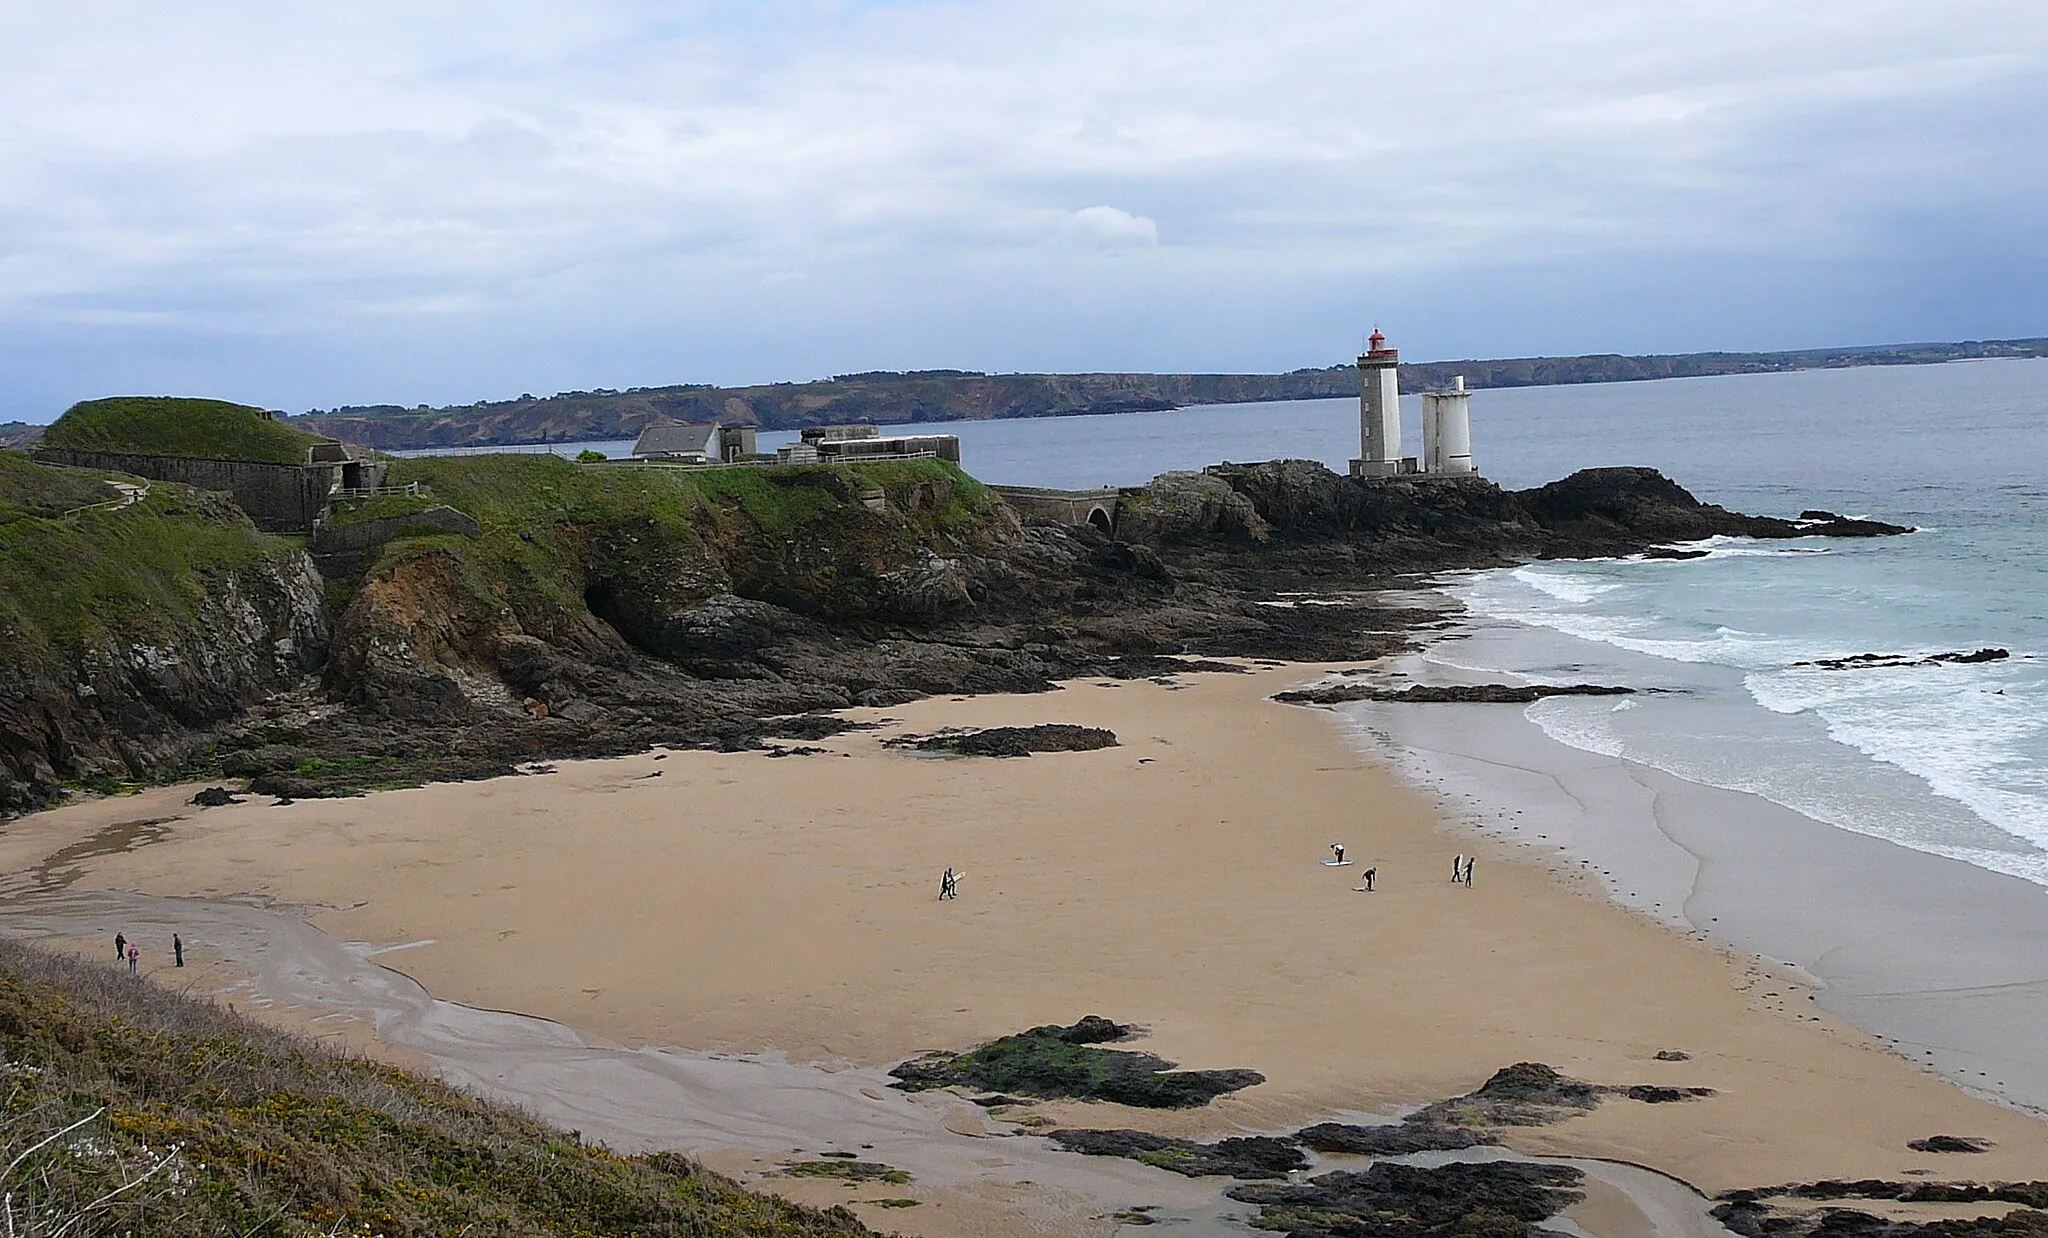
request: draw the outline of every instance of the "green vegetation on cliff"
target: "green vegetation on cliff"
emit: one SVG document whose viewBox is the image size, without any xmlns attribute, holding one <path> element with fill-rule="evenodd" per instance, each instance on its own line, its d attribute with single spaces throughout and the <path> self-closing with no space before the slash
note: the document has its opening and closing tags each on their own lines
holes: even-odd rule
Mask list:
<svg viewBox="0 0 2048 1238">
<path fill-rule="evenodd" d="M 322 437 L 268 416 L 263 410 L 219 400 L 190 398 L 130 396 L 99 399 L 76 404 L 46 430 L 42 445 L 84 451 L 162 455 L 289 464 L 305 462 L 308 449 Z"/>
<path fill-rule="evenodd" d="M 830 563 L 816 566 L 850 579 L 880 564 L 922 532 L 970 536 L 981 522 L 1007 520 L 1007 510 L 992 491 L 948 463 L 934 460 L 884 461 L 852 465 L 693 469 L 629 465 L 585 466 L 552 455 L 500 454 L 394 460 L 388 484 L 420 483 L 435 499 L 475 516 L 483 527 L 479 538 L 429 537 L 393 541 L 368 573 L 375 578 L 399 562 L 425 555 L 449 555 L 462 562 L 471 597 L 493 610 L 508 607 L 527 629 L 552 632 L 580 621 L 594 595 L 658 597 L 706 593 L 709 578 L 734 574 L 766 591 L 774 588 L 774 558 L 809 541 L 834 544 Z M 880 512 L 868 511 L 862 499 L 879 500 Z"/>
<path fill-rule="evenodd" d="M 103 967 L 0 940 L 0 1073 L 5 1121 L 0 1130 L 10 1228 L 25 1234 L 73 1233 L 268 1238 L 317 1234 L 591 1236 L 861 1235 L 868 1232 L 844 1208 L 821 1212 L 750 1192 L 674 1153 L 620 1156 L 525 1115 L 400 1069 L 343 1055 Z"/>
<path fill-rule="evenodd" d="M 227 496 L 161 482 L 38 464 L 15 452 L 0 452 L 0 815 L 43 805 L 66 784 L 109 785 L 164 776 L 181 767 L 202 744 L 201 731 L 297 680 L 323 654 L 327 629 L 318 576 L 294 541 L 262 534 Z"/>
<path fill-rule="evenodd" d="M 295 549 L 290 542 L 258 532 L 237 506 L 221 495 L 108 474 L 40 465 L 15 452 L 0 451 L 0 656 L 30 658 L 29 646 L 44 645 L 71 655 L 115 643 L 152 642 L 190 622 L 204 600 L 231 571 Z M 116 479 L 147 488 L 146 496 L 130 504 L 108 481 Z"/>
</svg>

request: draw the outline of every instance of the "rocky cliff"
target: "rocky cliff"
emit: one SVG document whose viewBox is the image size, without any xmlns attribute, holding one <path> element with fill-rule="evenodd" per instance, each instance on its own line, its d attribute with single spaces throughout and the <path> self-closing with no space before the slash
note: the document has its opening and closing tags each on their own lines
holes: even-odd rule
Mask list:
<svg viewBox="0 0 2048 1238">
<path fill-rule="evenodd" d="M 67 784 L 101 786 L 158 778 L 201 755 L 211 729 L 296 683 L 323 655 L 329 634 L 321 581 L 307 556 L 289 542 L 265 536 L 224 496 L 34 464 L 15 454 L 0 452 L 0 813 L 16 812 L 46 800 Z"/>
<path fill-rule="evenodd" d="M 12 810 L 66 781 L 156 776 L 206 748 L 210 767 L 290 796 L 501 773 L 524 759 L 623 752 L 658 744 L 743 748 L 795 727 L 787 717 L 938 693 L 1043 690 L 1062 677 L 1160 675 L 1221 655 L 1353 660 L 1400 648 L 1417 616 L 1378 604 L 1368 590 L 1399 575 L 1551 555 L 1619 554 L 1722 533 L 1767 537 L 1884 532 L 1889 526 L 1747 517 L 1708 506 L 1652 470 L 1600 469 L 1517 494 L 1477 478 L 1365 482 L 1296 460 L 1164 476 L 1123 496 L 1117 541 L 1090 527 L 1020 521 L 990 490 L 938 460 L 748 471 L 578 466 L 552 456 L 513 455 L 396 461 L 392 481 L 420 483 L 420 502 L 466 511 L 475 525 L 409 528 L 339 567 L 324 588 L 297 549 L 257 534 L 218 500 L 159 486 L 139 505 L 24 517 L 45 562 L 90 562 L 93 588 L 58 607 L 14 606 L 0 724 Z M 317 719 L 277 708 L 236 716 L 317 664 L 328 709 Z M 90 476 L 72 506 L 109 488 Z"/>
</svg>

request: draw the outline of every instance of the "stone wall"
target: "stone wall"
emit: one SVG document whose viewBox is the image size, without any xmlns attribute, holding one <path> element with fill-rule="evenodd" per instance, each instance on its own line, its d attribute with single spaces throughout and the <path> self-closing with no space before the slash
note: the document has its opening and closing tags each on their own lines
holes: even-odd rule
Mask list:
<svg viewBox="0 0 2048 1238">
<path fill-rule="evenodd" d="M 260 528 L 272 532 L 310 532 L 340 476 L 341 464 L 300 465 L 87 451 L 42 446 L 33 455 L 39 462 L 130 474 L 152 480 L 178 483 L 201 489 L 228 492 Z"/>
<path fill-rule="evenodd" d="M 1075 491 L 1016 486 L 996 485 L 989 487 L 1021 516 L 1048 519 L 1071 525 L 1091 524 L 1103 533 L 1114 535 L 1118 523 L 1120 491 L 1115 488 Z"/>
<path fill-rule="evenodd" d="M 335 526 L 323 524 L 314 531 L 310 550 L 324 575 L 333 577 L 351 570 L 371 551 L 404 532 L 432 530 L 473 538 L 479 535 L 480 526 L 475 518 L 457 509 L 444 505 L 437 505 L 418 512 Z"/>
</svg>

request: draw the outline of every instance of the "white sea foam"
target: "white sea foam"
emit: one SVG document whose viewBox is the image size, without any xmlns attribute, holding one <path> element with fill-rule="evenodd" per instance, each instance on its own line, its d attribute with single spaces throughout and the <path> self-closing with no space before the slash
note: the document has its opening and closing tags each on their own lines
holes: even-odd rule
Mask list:
<svg viewBox="0 0 2048 1238">
<path fill-rule="evenodd" d="M 2026 669 L 1992 664 L 1831 672 L 1804 668 L 1748 676 L 1744 684 L 1759 703 L 1781 715 L 1810 710 L 1825 722 L 1829 738 L 1921 778 L 1935 794 L 1960 803 L 1984 821 L 2038 846 L 2048 847 L 2048 769 L 2039 758 L 2048 751 L 2048 695 L 2040 682 L 2025 682 Z"/>
<path fill-rule="evenodd" d="M 1561 742 L 1613 757 L 1638 761 L 1695 781 L 1753 793 L 1828 823 L 2048 885 L 2048 667 L 2021 656 L 2004 662 L 1832 670 L 1798 664 L 1868 652 L 1927 655 L 1983 642 L 1983 603 L 1923 576 L 1962 559 L 1898 561 L 1855 546 L 1829 559 L 1822 548 L 1715 539 L 1696 545 L 1709 554 L 1690 560 L 1544 564 L 1466 577 L 1449 586 L 1473 615 L 1546 630 L 1614 650 L 1612 675 L 1643 674 L 1626 656 L 1642 654 L 1670 667 L 1667 674 L 1712 696 L 1741 683 L 1757 717 L 1745 723 L 1738 714 L 1667 714 L 1662 703 L 1551 701 L 1532 706 L 1529 716 Z M 1545 658 L 1569 660 L 1576 656 L 1542 644 Z M 1932 555 L 1941 545 L 1930 538 L 1915 547 Z M 1714 666 L 1738 673 L 1738 679 L 1719 678 Z"/>
<path fill-rule="evenodd" d="M 1620 582 L 1603 580 L 1595 576 L 1534 567 L 1512 569 L 1509 574 L 1512 578 L 1550 597 L 1569 603 L 1583 604 L 1623 587 Z"/>
<path fill-rule="evenodd" d="M 1757 733 L 1743 749 L 1689 741 L 1685 736 L 1629 735 L 1619 728 L 1612 710 L 1565 698 L 1554 698 L 1532 705 L 1527 714 L 1548 736 L 1571 747 L 1655 768 L 1689 781 L 1755 795 L 1827 824 L 2048 886 L 2048 833 L 2040 827 L 2010 830 L 1961 796 L 1946 796 L 1956 807 L 1943 808 L 1940 800 L 1916 798 L 1872 773 L 1870 756 L 1845 745 L 1833 759 L 1789 734 Z M 1968 772 L 1955 768 L 1954 785 L 1970 786 Z M 1894 760 L 1886 760 L 1907 775 L 1928 780 Z M 1843 742 L 1829 726 L 1829 738 Z"/>
</svg>

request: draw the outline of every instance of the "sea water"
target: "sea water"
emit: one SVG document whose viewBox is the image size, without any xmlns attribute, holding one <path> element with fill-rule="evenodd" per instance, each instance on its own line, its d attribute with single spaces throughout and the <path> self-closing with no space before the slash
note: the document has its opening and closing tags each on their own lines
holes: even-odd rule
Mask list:
<svg viewBox="0 0 2048 1238">
<path fill-rule="evenodd" d="M 1475 678 L 1610 682 L 1667 690 L 1628 698 L 1550 698 L 1526 712 L 1549 736 L 1571 746 L 1652 766 L 1696 783 L 1757 794 L 1820 821 L 2048 886 L 2048 360 L 2010 360 L 1485 391 L 1473 395 L 1474 448 L 1481 472 L 1510 489 L 1538 485 L 1584 467 L 1626 464 L 1656 466 L 1707 501 L 1758 514 L 1794 515 L 1811 507 L 1916 526 L 1911 536 L 1873 539 L 1713 540 L 1699 559 L 1548 562 L 1444 577 L 1438 582 L 1469 609 L 1465 625 L 1428 655 Z M 1198 407 L 1159 413 L 959 424 L 965 467 L 985 480 L 1052 487 L 1139 483 L 1159 472 L 1229 459 L 1310 458 L 1341 470 L 1358 443 L 1355 399 Z M 2004 647 L 2005 661 L 1832 670 L 1808 664 L 1863 653 L 1922 655 Z M 1411 437 L 1420 415 L 1411 396 L 1404 409 Z"/>
<path fill-rule="evenodd" d="M 1912 536 L 1866 540 L 1712 541 L 1701 559 L 1550 562 L 1443 578 L 1442 585 L 1468 608 L 1470 623 L 1430 656 L 1474 676 L 1617 682 L 1672 691 L 1624 699 L 1556 698 L 1531 706 L 1528 718 L 1564 744 L 1657 767 L 1692 782 L 1756 793 L 1823 822 L 2048 885 L 2048 359 L 2004 360 L 1475 392 L 1472 413 L 1476 460 L 1483 474 L 1512 489 L 1540 484 L 1581 468 L 1629 463 L 1657 467 L 1707 501 L 1748 512 L 1789 515 L 1814 507 L 1917 526 Z M 1140 484 L 1160 472 L 1228 460 L 1315 459 L 1341 470 L 1358 445 L 1357 401 L 1341 399 L 1195 407 L 1167 412 L 956 423 L 935 427 L 960 436 L 966 469 L 987 482 L 1062 487 Z M 1805 664 L 1861 653 L 1922 655 L 2000 646 L 2012 655 L 2001 662 L 1832 670 Z M 1411 396 L 1403 407 L 1412 442 L 1420 415 Z M 795 434 L 762 434 L 764 451 Z M 620 455 L 630 444 L 593 444 Z"/>
<path fill-rule="evenodd" d="M 1811 505 L 1918 526 L 1911 536 L 1865 540 L 1710 541 L 1701 559 L 1550 562 L 1446 578 L 1446 587 L 1490 633 L 1431 655 L 1468 669 L 1544 681 L 1599 680 L 1672 690 L 1625 699 L 1552 698 L 1526 712 L 1551 737 L 1574 747 L 1649 765 L 1693 782 L 1756 794 L 1828 824 L 2048 885 L 2048 491 L 2048 361 L 2020 361 L 1917 368 L 1875 368 L 1559 389 L 1489 402 L 1495 476 L 1512 486 L 1588 463 L 1637 462 L 1658 466 L 1703 497 L 1738 509 L 1789 514 Z M 2006 660 L 1834 670 L 1814 663 L 1867 653 L 1920 657 L 1986 648 L 2007 649 Z"/>
</svg>

